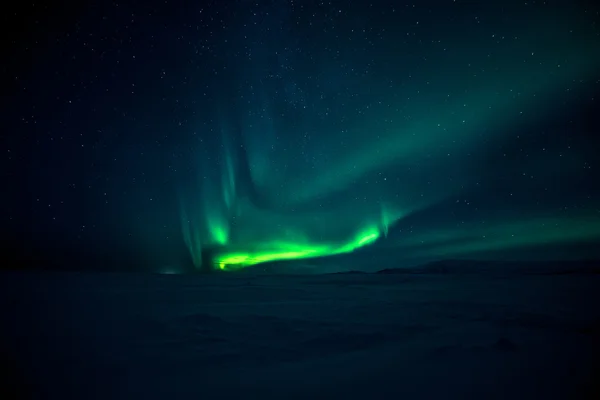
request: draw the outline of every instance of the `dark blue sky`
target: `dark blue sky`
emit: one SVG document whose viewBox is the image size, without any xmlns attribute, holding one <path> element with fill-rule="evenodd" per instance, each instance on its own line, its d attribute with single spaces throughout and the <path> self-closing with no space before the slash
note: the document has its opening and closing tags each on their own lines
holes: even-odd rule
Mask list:
<svg viewBox="0 0 600 400">
<path fill-rule="evenodd" d="M 599 14 L 593 3 L 565 1 L 434 1 L 412 2 L 282 1 L 175 2 L 156 1 L 13 6 L 3 22 L 20 26 L 5 39 L 2 108 L 2 168 L 5 184 L 1 232 L 7 253 L 21 265 L 153 271 L 190 264 L 204 247 L 219 246 L 223 264 L 246 265 L 261 261 L 302 257 L 308 265 L 327 264 L 310 258 L 349 254 L 363 266 L 388 261 L 408 263 L 439 258 L 595 258 L 600 237 L 600 191 L 597 177 L 599 140 L 597 113 L 600 57 Z"/>
</svg>

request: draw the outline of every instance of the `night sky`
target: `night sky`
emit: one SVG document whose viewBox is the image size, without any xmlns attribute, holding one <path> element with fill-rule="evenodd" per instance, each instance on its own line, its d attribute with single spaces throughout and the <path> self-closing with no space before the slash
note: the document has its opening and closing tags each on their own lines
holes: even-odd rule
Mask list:
<svg viewBox="0 0 600 400">
<path fill-rule="evenodd" d="M 1 117 L 2 218 L 0 228 L 7 266 L 169 272 L 202 266 L 202 249 L 215 249 L 213 260 L 219 268 L 236 269 L 265 261 L 301 258 L 304 268 L 328 271 L 333 265 L 370 270 L 440 259 L 563 259 L 600 257 L 600 31 L 598 7 L 583 1 L 442 0 L 434 1 L 175 1 L 139 1 L 12 5 L 3 15 L 4 25 L 19 26 L 3 39 Z"/>
</svg>

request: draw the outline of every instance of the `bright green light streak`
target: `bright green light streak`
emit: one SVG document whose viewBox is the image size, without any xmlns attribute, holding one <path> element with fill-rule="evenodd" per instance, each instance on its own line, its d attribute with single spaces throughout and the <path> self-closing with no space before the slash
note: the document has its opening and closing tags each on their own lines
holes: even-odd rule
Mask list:
<svg viewBox="0 0 600 400">
<path fill-rule="evenodd" d="M 370 243 L 374 241 L 378 238 L 378 234 L 376 234 L 374 233 L 364 237 L 358 241 L 358 245 L 361 246 Z"/>
<path fill-rule="evenodd" d="M 264 245 L 264 249 L 255 251 L 226 253 L 219 256 L 215 261 L 220 270 L 236 270 L 245 267 L 271 261 L 282 260 L 302 259 L 327 256 L 352 252 L 357 249 L 373 243 L 382 235 L 376 226 L 372 226 L 358 233 L 354 239 L 345 243 L 337 244 L 311 244 L 275 242 Z"/>
</svg>

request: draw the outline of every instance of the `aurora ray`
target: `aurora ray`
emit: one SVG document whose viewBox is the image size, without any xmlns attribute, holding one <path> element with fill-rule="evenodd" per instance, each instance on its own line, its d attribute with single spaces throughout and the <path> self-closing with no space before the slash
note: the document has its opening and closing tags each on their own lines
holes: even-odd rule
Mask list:
<svg viewBox="0 0 600 400">
<path fill-rule="evenodd" d="M 483 180 L 491 180 L 494 172 L 484 172 L 485 155 L 514 142 L 514 132 L 528 124 L 537 123 L 556 109 L 555 96 L 579 96 L 596 77 L 600 61 L 598 41 L 586 31 L 573 32 L 574 23 L 586 18 L 578 9 L 566 7 L 561 16 L 547 10 L 536 14 L 535 20 L 515 19 L 509 28 L 497 15 L 489 22 L 507 31 L 489 44 L 466 32 L 447 29 L 443 46 L 434 46 L 427 56 L 407 67 L 391 56 L 404 47 L 393 41 L 386 41 L 370 66 L 380 72 L 361 76 L 351 73 L 359 61 L 347 51 L 329 63 L 314 65 L 316 54 L 326 57 L 337 42 L 324 40 L 323 47 L 306 42 L 298 31 L 284 29 L 287 18 L 294 18 L 292 9 L 272 19 L 268 11 L 261 26 L 249 24 L 243 40 L 235 35 L 227 39 L 234 43 L 251 40 L 252 57 L 230 68 L 230 84 L 217 88 L 221 99 L 237 97 L 239 101 L 216 101 L 215 138 L 196 153 L 199 161 L 198 184 L 181 202 L 182 233 L 197 267 L 203 262 L 200 253 L 211 248 L 213 263 L 222 269 L 236 269 L 270 261 L 321 257 L 349 253 L 368 246 L 392 247 L 418 253 L 417 244 L 438 244 L 437 254 L 448 255 L 494 248 L 515 248 L 524 243 L 506 239 L 509 230 L 498 220 L 490 231 L 482 230 L 480 236 L 496 239 L 483 241 L 450 227 L 429 222 L 429 232 L 408 237 L 397 232 L 413 232 L 416 227 L 389 230 L 422 211 L 447 203 L 451 198 L 465 196 Z M 537 222 L 530 218 L 531 224 L 517 228 L 535 231 L 538 238 L 532 242 L 568 243 L 573 235 L 552 230 L 552 234 L 534 230 Z M 533 168 L 529 159 L 514 163 L 515 168 L 538 169 L 539 186 L 553 179 L 543 174 L 548 161 L 541 159 Z M 597 237 L 595 225 L 575 236 L 580 239 Z M 287 33 L 264 38 L 265 30 L 278 29 Z M 509 192 L 518 188 L 514 182 L 507 185 Z M 296 43 L 298 51 L 290 52 L 290 43 Z M 399 30 L 393 23 L 385 29 Z M 458 246 L 458 237 L 467 241 Z M 490 193 L 499 188 L 490 185 Z"/>
<path fill-rule="evenodd" d="M 35 28 L 16 32 L 5 55 L 8 81 L 3 110 L 3 232 L 9 259 L 21 259 L 28 267 L 44 262 L 81 268 L 115 269 L 173 272 L 215 267 L 228 270 L 329 272 L 347 269 L 371 270 L 450 257 L 574 257 L 600 258 L 599 214 L 600 194 L 600 113 L 600 14 L 595 1 L 449 0 L 433 2 L 295 1 L 194 1 L 184 7 L 169 3 L 108 4 L 96 13 L 84 7 L 58 20 L 44 8 L 17 13 Z M 39 263 L 30 258 L 41 253 Z"/>
</svg>

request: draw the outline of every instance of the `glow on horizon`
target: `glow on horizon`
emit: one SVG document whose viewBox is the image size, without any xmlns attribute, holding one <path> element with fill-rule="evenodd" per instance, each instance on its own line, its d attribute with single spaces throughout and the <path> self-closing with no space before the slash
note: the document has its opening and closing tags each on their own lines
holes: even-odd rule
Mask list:
<svg viewBox="0 0 600 400">
<path fill-rule="evenodd" d="M 313 258 L 348 253 L 365 246 L 374 243 L 382 235 L 377 226 L 373 226 L 362 231 L 352 240 L 346 243 L 338 244 L 320 244 L 274 243 L 267 245 L 265 250 L 260 251 L 238 252 L 225 253 L 217 257 L 215 261 L 220 270 L 236 270 L 253 265 L 272 261 Z"/>
</svg>

